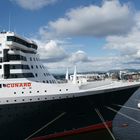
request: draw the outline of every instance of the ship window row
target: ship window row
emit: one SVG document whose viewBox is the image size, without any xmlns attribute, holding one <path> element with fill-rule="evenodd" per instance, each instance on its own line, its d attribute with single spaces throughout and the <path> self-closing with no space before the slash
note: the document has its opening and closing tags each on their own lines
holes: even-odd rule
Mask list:
<svg viewBox="0 0 140 140">
<path fill-rule="evenodd" d="M 44 76 L 50 76 L 50 74 L 48 73 L 44 73 Z"/>
<path fill-rule="evenodd" d="M 26 57 L 25 57 L 21 55 L 9 55 L 9 60 L 15 60 L 13 61 L 18 60 L 20 60 L 27 61 Z"/>
<path fill-rule="evenodd" d="M 30 57 L 30 61 L 39 61 L 39 58 L 34 58 Z"/>
<path fill-rule="evenodd" d="M 40 65 L 40 66 L 41 69 L 45 69 L 46 68 L 42 65 L 43 66 Z M 39 66 L 38 65 L 35 66 L 38 70 Z M 34 67 L 32 64 L 31 66 L 32 70 Z"/>
<path fill-rule="evenodd" d="M 31 73 L 16 73 L 14 74 L 5 75 L 5 78 L 10 78 L 8 79 L 13 78 L 31 78 L 35 76 Z"/>
<path fill-rule="evenodd" d="M 14 65 L 10 65 L 10 69 L 30 69 L 28 65 L 16 64 L 12 64 Z"/>
<path fill-rule="evenodd" d="M 7 36 L 7 41 L 12 41 L 20 44 L 25 46 L 29 48 L 32 48 L 37 50 L 37 45 L 30 43 L 29 43 L 26 41 L 17 37 L 13 36 Z"/>
<path fill-rule="evenodd" d="M 46 80 L 46 83 L 56 83 L 56 81 L 54 80 Z M 45 82 L 44 81 L 44 83 L 45 83 Z"/>
</svg>

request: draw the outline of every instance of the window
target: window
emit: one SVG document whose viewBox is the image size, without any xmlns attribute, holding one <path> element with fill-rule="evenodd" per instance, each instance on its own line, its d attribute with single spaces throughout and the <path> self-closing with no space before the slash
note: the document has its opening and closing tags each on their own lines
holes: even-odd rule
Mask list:
<svg viewBox="0 0 140 140">
<path fill-rule="evenodd" d="M 35 74 L 36 78 L 38 75 L 36 72 Z"/>
<path fill-rule="evenodd" d="M 21 55 L 14 55 L 16 54 L 12 55 L 11 54 L 7 57 L 9 57 L 9 60 L 19 61 L 20 60 L 27 61 L 26 57 L 25 57 Z"/>
<path fill-rule="evenodd" d="M 31 65 L 32 70 L 33 69 L 33 65 Z"/>
<path fill-rule="evenodd" d="M 2 62 L 2 58 L 0 56 L 0 64 Z"/>
<path fill-rule="evenodd" d="M 29 78 L 34 77 L 32 73 L 17 73 L 13 74 L 10 74 L 8 78 Z"/>
<path fill-rule="evenodd" d="M 28 42 L 24 40 L 14 36 L 7 36 L 7 41 L 12 41 L 20 44 L 25 46 L 29 48 L 32 48 L 37 50 L 38 46 L 37 45 L 32 43 L 28 43 Z"/>
<path fill-rule="evenodd" d="M 38 68 L 38 66 L 36 65 L 37 70 Z"/>
<path fill-rule="evenodd" d="M 30 56 L 30 61 L 32 61 L 32 58 Z"/>
<path fill-rule="evenodd" d="M 11 64 L 10 67 L 10 69 L 30 69 L 28 65 L 16 64 Z"/>
</svg>

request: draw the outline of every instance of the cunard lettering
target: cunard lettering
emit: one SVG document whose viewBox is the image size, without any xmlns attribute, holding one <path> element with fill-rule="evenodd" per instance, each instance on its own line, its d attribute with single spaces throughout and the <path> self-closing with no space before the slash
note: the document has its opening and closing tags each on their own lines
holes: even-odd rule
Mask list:
<svg viewBox="0 0 140 140">
<path fill-rule="evenodd" d="M 31 87 L 31 83 L 10 83 L 8 84 L 3 84 L 3 87 L 11 88 L 20 87 Z"/>
</svg>

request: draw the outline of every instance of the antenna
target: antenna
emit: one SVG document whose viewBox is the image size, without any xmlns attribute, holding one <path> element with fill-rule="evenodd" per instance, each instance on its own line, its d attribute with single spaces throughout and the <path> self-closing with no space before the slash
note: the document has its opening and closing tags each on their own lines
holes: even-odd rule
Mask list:
<svg viewBox="0 0 140 140">
<path fill-rule="evenodd" d="M 9 13 L 9 18 L 8 27 L 9 33 L 11 29 L 11 13 Z"/>
</svg>

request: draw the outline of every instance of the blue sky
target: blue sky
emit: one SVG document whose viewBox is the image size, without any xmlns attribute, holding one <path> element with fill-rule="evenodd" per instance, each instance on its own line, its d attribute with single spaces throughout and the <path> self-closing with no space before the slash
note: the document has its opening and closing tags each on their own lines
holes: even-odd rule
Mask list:
<svg viewBox="0 0 140 140">
<path fill-rule="evenodd" d="M 9 22 L 9 16 L 10 18 L 10 25 L 11 31 L 14 31 L 18 34 L 23 35 L 34 40 L 40 45 L 39 52 L 47 67 L 51 70 L 55 72 L 63 72 L 67 66 L 71 68 L 76 64 L 78 67 L 79 71 L 94 71 L 98 70 L 103 71 L 111 69 L 139 68 L 139 64 L 134 62 L 139 60 L 140 56 L 140 43 L 138 37 L 140 30 L 140 16 L 139 12 L 140 6 L 140 0 L 73 0 L 1 0 L 0 3 L 0 30 L 8 30 Z"/>
</svg>

